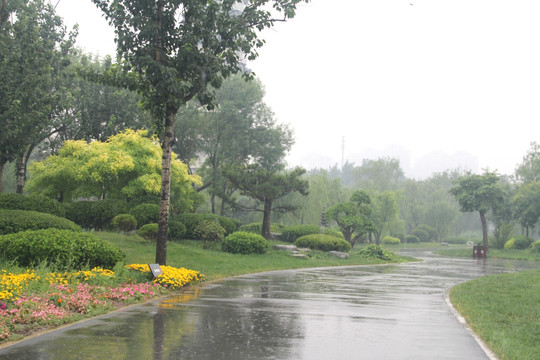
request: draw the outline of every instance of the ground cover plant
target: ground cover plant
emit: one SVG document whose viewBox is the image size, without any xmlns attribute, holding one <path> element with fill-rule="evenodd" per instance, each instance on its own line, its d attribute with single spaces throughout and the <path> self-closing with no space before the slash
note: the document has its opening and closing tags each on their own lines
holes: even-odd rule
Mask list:
<svg viewBox="0 0 540 360">
<path fill-rule="evenodd" d="M 540 270 L 512 274 L 494 275 L 480 278 L 459 285 L 451 289 L 450 298 L 455 307 L 463 316 L 471 327 L 489 346 L 499 359 L 540 359 L 540 334 L 538 326 L 540 322 Z"/>
<path fill-rule="evenodd" d="M 163 274 L 153 279 L 147 264 L 132 264 L 127 266 L 119 265 L 112 270 L 97 267 L 87 271 L 79 271 L 51 272 L 46 269 L 25 269 L 16 268 L 12 271 L 0 270 L 0 343 L 11 340 L 16 340 L 33 332 L 109 312 L 123 306 L 154 298 L 189 284 L 193 284 L 203 279 L 203 275 L 196 271 L 168 266 L 162 266 Z"/>
</svg>

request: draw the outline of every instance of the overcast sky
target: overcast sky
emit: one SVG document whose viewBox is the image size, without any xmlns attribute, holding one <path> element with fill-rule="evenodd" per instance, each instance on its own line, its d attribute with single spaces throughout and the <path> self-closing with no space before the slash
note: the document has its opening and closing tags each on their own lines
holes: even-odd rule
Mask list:
<svg viewBox="0 0 540 360">
<path fill-rule="evenodd" d="M 361 164 L 362 159 L 383 156 L 399 157 L 408 176 L 425 177 L 433 172 L 458 167 L 479 171 L 484 168 L 511 175 L 533 142 L 540 139 L 540 0 L 314 0 L 299 7 L 294 19 L 262 34 L 267 42 L 256 61 L 250 65 L 266 88 L 266 102 L 274 111 L 278 120 L 294 128 L 296 141 L 288 160 L 290 165 L 327 168 L 344 160 Z M 76 22 L 80 25 L 79 45 L 88 51 L 102 55 L 114 53 L 113 33 L 90 0 L 61 0 L 57 10 L 68 26 Z"/>
</svg>

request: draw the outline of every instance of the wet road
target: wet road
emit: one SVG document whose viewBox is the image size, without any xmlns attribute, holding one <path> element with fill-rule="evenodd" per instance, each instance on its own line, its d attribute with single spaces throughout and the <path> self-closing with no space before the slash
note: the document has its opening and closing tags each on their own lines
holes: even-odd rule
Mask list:
<svg viewBox="0 0 540 360">
<path fill-rule="evenodd" d="M 0 350 L 0 359 L 56 359 L 195 359 L 199 360 L 290 359 L 343 359 L 488 359 L 481 348 L 452 314 L 444 299 L 444 291 L 457 283 L 487 274 L 518 271 L 531 266 L 540 267 L 538 263 L 495 260 L 451 259 L 430 256 L 426 251 L 407 254 L 423 258 L 423 262 L 396 265 L 295 270 L 265 273 L 238 277 L 176 296 L 159 303 L 147 304 L 50 333 Z"/>
</svg>

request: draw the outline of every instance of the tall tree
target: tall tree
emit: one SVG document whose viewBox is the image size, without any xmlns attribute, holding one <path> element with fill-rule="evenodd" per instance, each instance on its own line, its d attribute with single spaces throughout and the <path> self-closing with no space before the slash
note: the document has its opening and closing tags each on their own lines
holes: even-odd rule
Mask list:
<svg viewBox="0 0 540 360">
<path fill-rule="evenodd" d="M 144 98 L 146 108 L 151 112 L 160 131 L 163 151 L 160 214 L 156 252 L 156 262 L 166 265 L 166 245 L 168 224 L 170 183 L 170 164 L 176 115 L 179 109 L 196 97 L 201 104 L 211 107 L 214 101 L 212 88 L 219 88 L 224 78 L 240 70 L 244 57 L 251 60 L 258 56 L 257 49 L 265 43 L 259 36 L 259 32 L 274 25 L 275 21 L 284 21 L 295 16 L 297 4 L 309 0 L 264 0 L 252 2 L 229 0 L 210 0 L 206 1 L 178 0 L 169 1 L 161 0 L 142 1 L 122 0 L 91 0 L 101 9 L 115 29 L 118 54 L 122 61 L 120 70 L 111 76 L 117 83 L 139 91 Z"/>
<path fill-rule="evenodd" d="M 500 176 L 495 172 L 486 171 L 481 175 L 468 173 L 454 180 L 454 186 L 450 189 L 450 193 L 454 196 L 463 212 L 471 212 L 478 211 L 480 216 L 483 236 L 483 246 L 488 250 L 488 231 L 486 214 L 489 210 L 498 206 L 503 200 L 503 192 L 499 184 Z"/>
<path fill-rule="evenodd" d="M 372 210 L 369 217 L 373 224 L 373 233 L 375 237 L 376 244 L 379 245 L 381 237 L 383 233 L 393 221 L 397 219 L 399 211 L 396 193 L 392 191 L 387 191 L 380 193 L 376 193 L 371 197 L 372 201 Z"/>
<path fill-rule="evenodd" d="M 515 214 L 520 224 L 526 231 L 526 235 L 529 236 L 529 229 L 533 228 L 537 223 L 540 216 L 540 182 L 534 182 L 523 186 L 519 189 L 513 197 L 512 202 L 515 208 Z"/>
<path fill-rule="evenodd" d="M 533 142 L 530 144 L 530 148 L 527 153 L 523 158 L 522 163 L 517 166 L 515 172 L 516 179 L 523 184 L 527 184 L 535 182 L 540 181 L 540 146 L 537 142 Z"/>
<path fill-rule="evenodd" d="M 303 195 L 307 195 L 308 191 L 308 181 L 302 178 L 306 171 L 298 167 L 289 171 L 284 171 L 268 170 L 259 164 L 233 166 L 224 171 L 224 175 L 239 189 L 241 193 L 256 200 L 262 207 L 257 206 L 250 209 L 254 211 L 259 211 L 263 213 L 262 236 L 266 238 L 270 238 L 270 222 L 272 211 L 293 211 L 296 207 L 293 205 L 287 205 L 283 204 L 278 207 L 274 206 L 274 202 L 292 192 L 298 192 Z"/>
<path fill-rule="evenodd" d="M 17 159 L 18 177 L 17 192 L 22 193 L 26 174 L 26 165 L 30 154 L 36 145 L 53 131 L 50 120 L 65 106 L 63 94 L 62 80 L 65 75 L 64 71 L 69 63 L 67 57 L 72 47 L 77 32 L 68 33 L 51 5 L 42 0 L 25 0 L 3 3 L 0 25 L 0 62 L 2 70 L 0 74 L 0 118 L 2 130 L 0 137 L 0 184 L 3 177 L 3 169 L 7 161 Z"/>
</svg>

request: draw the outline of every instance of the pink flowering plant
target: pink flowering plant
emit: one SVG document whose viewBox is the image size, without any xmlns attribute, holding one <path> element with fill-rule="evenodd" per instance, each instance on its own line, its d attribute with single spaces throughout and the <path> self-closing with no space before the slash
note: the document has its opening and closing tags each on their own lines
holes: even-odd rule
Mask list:
<svg viewBox="0 0 540 360">
<path fill-rule="evenodd" d="M 167 267 L 166 274 L 174 274 L 173 278 L 149 281 L 142 265 L 116 267 L 114 271 L 98 268 L 86 271 L 56 273 L 52 272 L 37 273 L 33 270 L 26 270 L 16 273 L 0 270 L 0 344 L 6 341 L 15 340 L 42 329 L 53 327 L 79 320 L 83 318 L 106 313 L 123 306 L 147 300 L 170 293 L 174 289 L 197 282 L 203 278 L 202 274 L 195 271 L 182 268 Z"/>
</svg>

